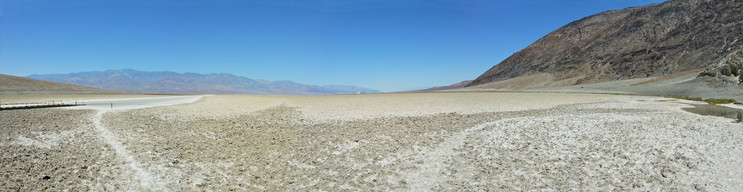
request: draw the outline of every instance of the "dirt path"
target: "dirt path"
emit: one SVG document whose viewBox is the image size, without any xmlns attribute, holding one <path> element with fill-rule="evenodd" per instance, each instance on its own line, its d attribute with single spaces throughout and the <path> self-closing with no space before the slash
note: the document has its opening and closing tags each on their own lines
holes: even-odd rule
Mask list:
<svg viewBox="0 0 743 192">
<path fill-rule="evenodd" d="M 416 153 L 414 159 L 417 161 L 422 161 L 423 163 L 419 169 L 407 172 L 404 174 L 410 184 L 409 188 L 413 190 L 418 189 L 425 189 L 431 186 L 436 186 L 440 182 L 445 181 L 444 176 L 442 173 L 448 166 L 445 161 L 457 153 L 455 149 L 462 147 L 465 143 L 467 137 L 475 132 L 491 126 L 502 120 L 483 123 L 468 129 L 464 130 L 452 135 L 444 141 L 434 148 L 427 148 Z"/>
<path fill-rule="evenodd" d="M 728 119 L 704 117 L 680 113 L 679 104 L 640 102 L 605 103 L 559 107 L 541 112 L 528 112 L 513 118 L 506 118 L 487 122 L 452 134 L 437 145 L 423 148 L 417 151 L 403 151 L 399 162 L 409 168 L 401 176 L 408 184 L 408 190 L 480 190 L 493 189 L 511 191 L 546 189 L 558 189 L 579 190 L 585 189 L 618 190 L 645 190 L 656 191 L 688 189 L 700 190 L 727 191 L 741 188 L 741 183 L 727 179 L 742 172 L 737 160 L 743 153 L 738 147 L 741 142 L 735 139 L 740 133 L 740 127 Z"/>
<path fill-rule="evenodd" d="M 156 181 L 146 169 L 142 169 L 139 163 L 129 152 L 126 148 L 119 140 L 119 136 L 109 131 L 106 127 L 102 125 L 101 120 L 103 114 L 110 110 L 99 110 L 93 119 L 94 126 L 102 138 L 105 143 L 114 149 L 115 153 L 124 160 L 135 173 L 134 178 L 131 178 L 131 181 L 138 181 L 131 184 L 140 186 L 146 189 L 157 190 L 162 190 L 162 186 L 161 182 Z"/>
<path fill-rule="evenodd" d="M 121 137 L 113 133 L 101 123 L 102 118 L 104 114 L 111 111 L 137 109 L 142 108 L 172 105 L 186 103 L 191 103 L 201 98 L 203 96 L 180 96 L 176 97 L 139 98 L 121 99 L 93 100 L 85 101 L 90 105 L 73 107 L 71 108 L 95 109 L 98 111 L 93 118 L 93 123 L 100 136 L 106 144 L 113 148 L 115 152 L 128 166 L 134 173 L 129 181 L 135 181 L 131 183 L 133 189 L 153 190 L 160 191 L 164 189 L 164 184 L 155 177 L 142 166 L 129 151 L 125 145 L 118 139 Z M 114 103 L 117 108 L 114 108 Z"/>
<path fill-rule="evenodd" d="M 737 176 L 743 174 L 743 147 L 741 124 L 722 117 L 703 116 L 683 111 L 690 103 L 666 98 L 626 96 L 517 93 L 437 93 L 433 94 L 311 97 L 233 96 L 213 96 L 190 104 L 129 110 L 124 102 L 114 103 L 113 111 L 104 101 L 96 110 L 72 110 L 46 109 L 1 112 L 0 127 L 6 138 L 0 137 L 1 159 L 8 166 L 0 167 L 0 177 L 10 178 L 0 182 L 9 191 L 37 191 L 45 189 L 79 191 L 395 191 L 734 191 L 743 187 Z M 142 106 L 142 100 L 131 100 L 130 104 Z M 49 144 L 39 146 L 31 139 Z M 194 101 L 186 98 L 174 104 Z"/>
</svg>

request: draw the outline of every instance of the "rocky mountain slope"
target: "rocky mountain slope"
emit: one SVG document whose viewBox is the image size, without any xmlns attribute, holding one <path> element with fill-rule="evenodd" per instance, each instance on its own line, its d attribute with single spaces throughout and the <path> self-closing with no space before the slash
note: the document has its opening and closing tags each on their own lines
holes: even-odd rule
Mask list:
<svg viewBox="0 0 743 192">
<path fill-rule="evenodd" d="M 36 79 L 94 87 L 113 90 L 136 93 L 175 94 L 278 94 L 301 95 L 336 94 L 379 93 L 380 91 L 361 87 L 333 85 L 327 86 L 318 86 L 301 84 L 290 81 L 278 81 L 256 80 L 224 73 L 218 74 L 179 73 L 171 72 L 148 72 L 127 69 L 123 70 L 115 70 L 61 74 L 32 75 L 27 77 Z"/>
<path fill-rule="evenodd" d="M 0 74 L 0 94 L 72 94 L 95 93 L 116 93 L 112 91 L 95 88 L 75 85 L 52 82 L 45 81 L 27 78 L 8 75 Z"/>
<path fill-rule="evenodd" d="M 654 77 L 696 71 L 695 81 L 704 82 L 712 87 L 726 87 L 741 88 L 740 70 L 743 69 L 743 0 L 675 0 L 662 3 L 604 12 L 572 22 L 554 31 L 496 65 L 473 81 L 467 86 L 472 86 L 518 78 L 529 79 L 519 83 L 517 87 L 542 86 L 568 86 L 639 78 Z"/>
<path fill-rule="evenodd" d="M 466 80 L 464 81 L 463 81 L 449 85 L 432 87 L 432 88 L 425 89 L 413 91 L 411 92 L 425 92 L 436 91 L 449 90 L 463 88 L 467 85 L 473 81 L 471 80 Z"/>
</svg>

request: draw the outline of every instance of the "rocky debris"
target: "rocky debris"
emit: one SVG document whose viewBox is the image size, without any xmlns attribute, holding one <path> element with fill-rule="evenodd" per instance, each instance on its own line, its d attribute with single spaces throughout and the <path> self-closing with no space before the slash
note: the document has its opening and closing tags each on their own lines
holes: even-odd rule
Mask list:
<svg viewBox="0 0 743 192">
<path fill-rule="evenodd" d="M 743 78 L 740 77 L 743 72 L 743 49 L 741 49 L 728 55 L 717 63 L 706 68 L 705 71 L 700 73 L 697 77 L 708 81 L 713 84 L 722 85 L 738 85 L 743 83 Z"/>
<path fill-rule="evenodd" d="M 567 80 L 562 84 L 567 85 L 659 76 L 674 73 L 706 68 L 719 62 L 728 55 L 743 48 L 743 3 L 739 0 L 675 0 L 662 3 L 604 12 L 572 22 L 552 32 L 488 70 L 467 86 L 471 86 L 533 74 L 546 73 L 553 75 L 555 81 Z M 731 74 L 737 73 L 731 68 L 730 73 L 723 69 L 720 73 Z M 710 71 L 713 75 L 719 72 Z"/>
</svg>

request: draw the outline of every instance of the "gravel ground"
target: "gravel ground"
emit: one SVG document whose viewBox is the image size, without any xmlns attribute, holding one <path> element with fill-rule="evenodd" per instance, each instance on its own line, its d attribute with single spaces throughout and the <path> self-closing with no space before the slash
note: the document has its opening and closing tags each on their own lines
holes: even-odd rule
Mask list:
<svg viewBox="0 0 743 192">
<path fill-rule="evenodd" d="M 736 178 L 743 174 L 742 150 L 743 125 L 726 118 L 696 115 L 681 110 L 689 105 L 679 100 L 651 97 L 599 95 L 518 93 L 417 93 L 413 94 L 385 94 L 365 96 L 323 96 L 301 97 L 279 96 L 210 96 L 191 104 L 102 113 L 101 122 L 128 152 L 141 170 L 135 171 L 105 143 L 91 125 L 95 111 L 46 109 L 1 112 L 3 140 L 3 172 L 7 189 L 41 190 L 47 187 L 51 189 L 190 191 L 200 190 L 281 191 L 419 191 L 484 190 L 507 191 L 539 190 L 640 191 L 735 191 L 743 189 L 743 182 Z M 65 184 L 46 183 L 44 176 L 50 175 L 50 181 L 62 177 Z M 142 173 L 148 176 L 147 186 L 139 177 Z M 73 171 L 84 166 L 86 171 Z"/>
<path fill-rule="evenodd" d="M 88 110 L 37 109 L 19 110 L 0 111 L 0 150 L 2 150 L 0 172 L 0 191 L 95 191 L 125 189 L 129 187 L 125 184 L 129 177 L 130 171 L 123 166 L 111 149 L 103 143 L 95 132 L 92 123 L 92 118 L 95 112 Z"/>
</svg>

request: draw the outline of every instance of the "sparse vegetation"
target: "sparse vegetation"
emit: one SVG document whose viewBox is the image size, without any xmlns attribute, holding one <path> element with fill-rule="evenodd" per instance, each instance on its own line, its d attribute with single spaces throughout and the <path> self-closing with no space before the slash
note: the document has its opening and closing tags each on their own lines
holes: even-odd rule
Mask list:
<svg viewBox="0 0 743 192">
<path fill-rule="evenodd" d="M 720 99 L 714 98 L 704 99 L 700 97 L 693 97 L 678 95 L 674 95 L 670 96 L 665 96 L 668 98 L 682 99 L 687 100 L 698 101 L 702 101 L 706 102 L 711 105 L 724 104 L 729 104 L 731 103 L 736 104 L 743 105 L 743 103 L 733 99 Z"/>
<path fill-rule="evenodd" d="M 693 97 L 677 95 L 673 95 L 671 96 L 665 96 L 668 98 L 682 99 L 686 100 L 699 101 L 703 101 L 704 99 L 700 97 Z"/>
<path fill-rule="evenodd" d="M 628 96 L 634 96 L 638 94 L 632 93 L 605 93 L 609 95 L 613 95 Z"/>
<path fill-rule="evenodd" d="M 743 103 L 737 101 L 733 99 L 721 99 L 709 98 L 711 99 L 706 99 L 704 100 L 710 104 L 714 105 L 719 104 L 727 104 L 731 103 L 736 104 L 743 104 Z"/>
</svg>

